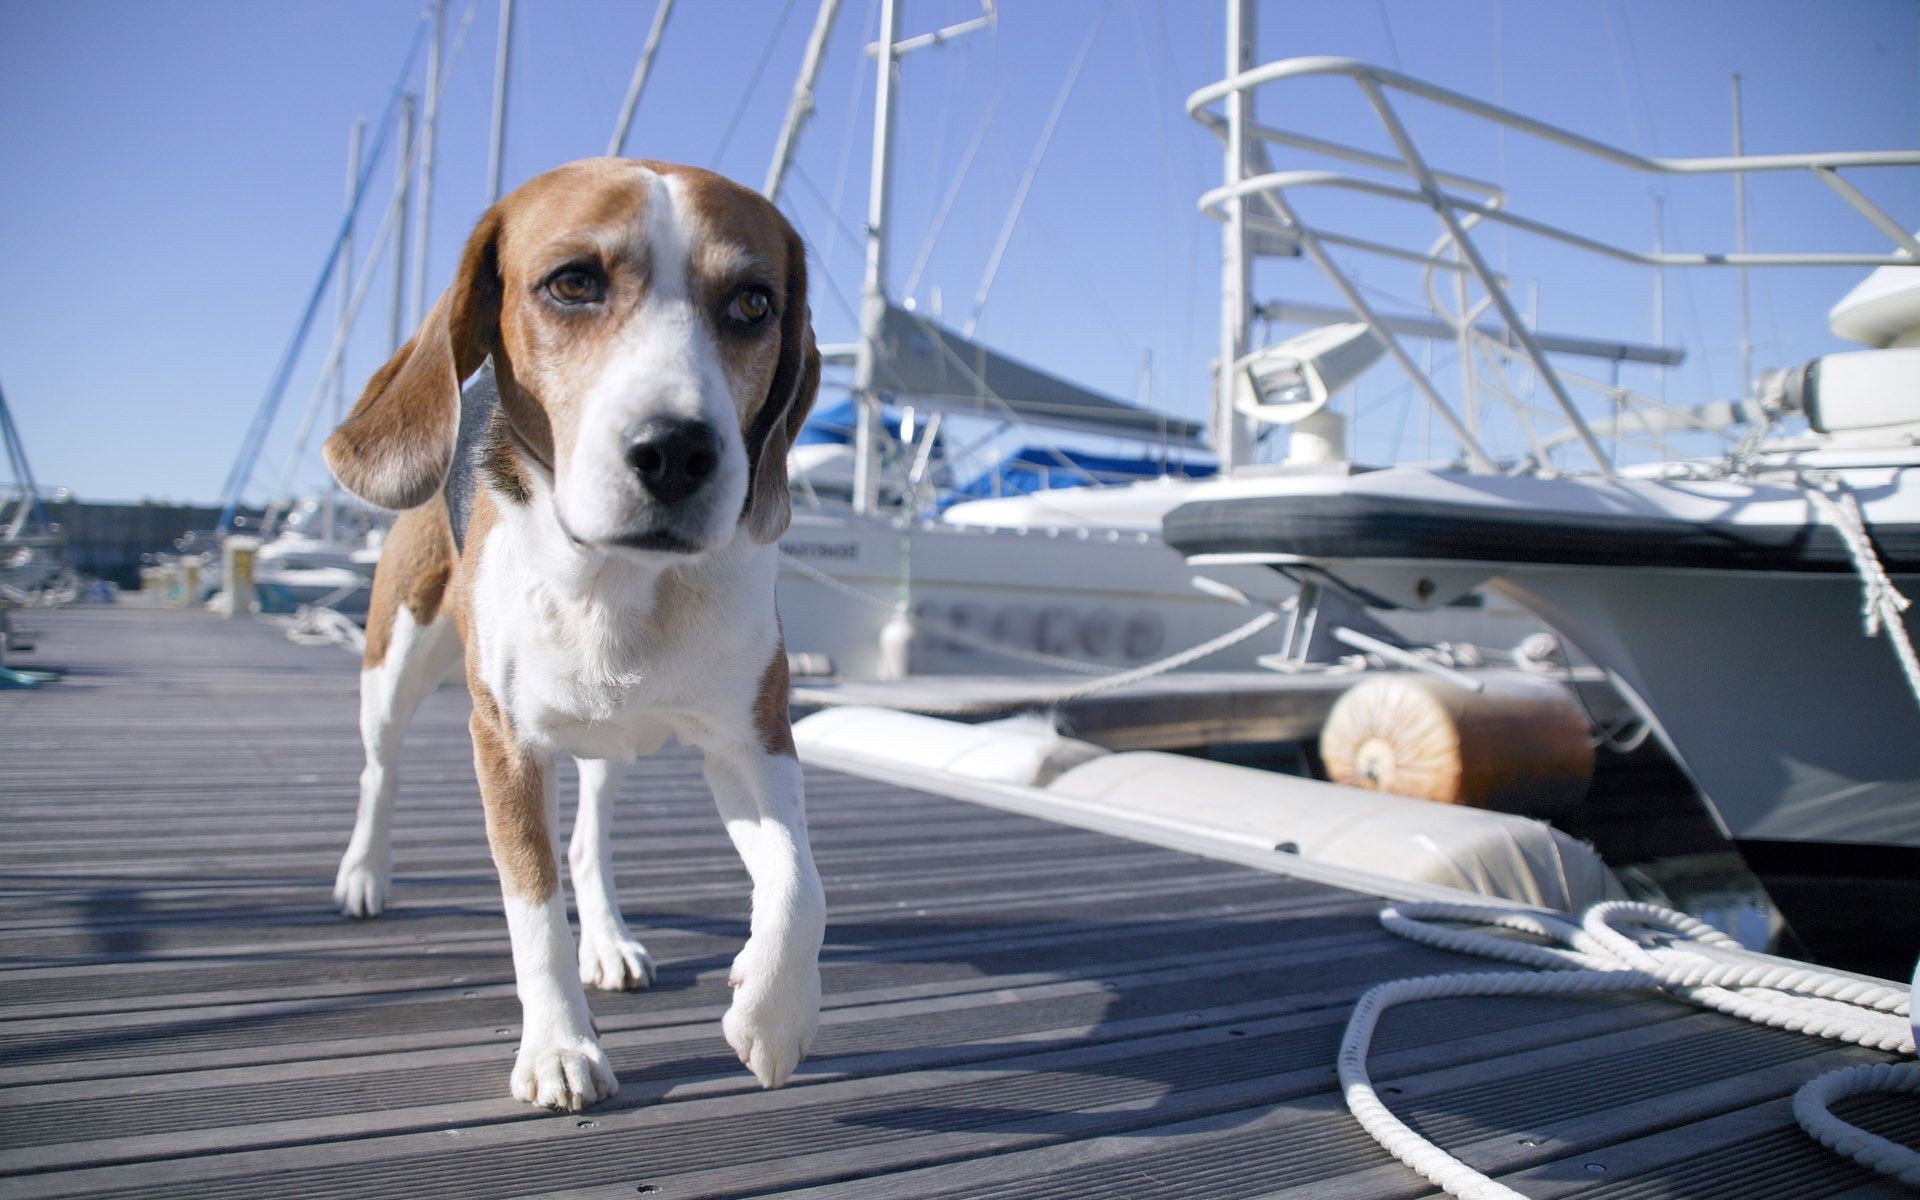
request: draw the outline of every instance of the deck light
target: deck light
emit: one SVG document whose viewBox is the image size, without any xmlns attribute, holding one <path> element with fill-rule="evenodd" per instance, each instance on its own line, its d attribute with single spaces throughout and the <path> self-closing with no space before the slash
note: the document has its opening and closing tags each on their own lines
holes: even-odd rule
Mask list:
<svg viewBox="0 0 1920 1200">
<path fill-rule="evenodd" d="M 1325 407 L 1334 392 L 1356 379 L 1382 357 L 1384 346 L 1368 325 L 1356 322 L 1316 328 L 1255 352 L 1237 362 L 1235 408 L 1254 419 L 1273 424 L 1292 424 Z"/>
</svg>

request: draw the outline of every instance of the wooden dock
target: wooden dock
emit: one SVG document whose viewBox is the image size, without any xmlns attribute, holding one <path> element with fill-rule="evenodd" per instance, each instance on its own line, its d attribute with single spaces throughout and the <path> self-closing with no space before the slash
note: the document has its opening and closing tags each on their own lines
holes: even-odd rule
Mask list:
<svg viewBox="0 0 1920 1200">
<path fill-rule="evenodd" d="M 747 885 L 688 753 L 669 751 L 633 771 L 615 832 L 624 908 L 661 967 L 651 992 L 589 995 L 623 1090 L 585 1115 L 539 1113 L 506 1094 L 518 1032 L 507 939 L 474 792 L 463 691 L 445 687 L 427 702 L 402 762 L 394 907 L 379 921 L 349 922 L 333 912 L 328 889 L 355 807 L 357 662 L 336 648 L 293 646 L 271 625 L 184 612 L 102 608 L 21 614 L 40 644 L 21 664 L 67 666 L 65 681 L 0 699 L 0 1197 L 735 1197 L 783 1194 L 875 1200 L 948 1197 L 1428 1197 L 1433 1189 L 1380 1151 L 1347 1114 L 1334 1087 L 1333 1051 L 1355 995 L 1381 979 L 1489 965 L 1415 947 L 1378 929 L 1373 898 L 812 768 L 807 779 L 814 843 L 832 907 L 822 973 L 826 1008 L 814 1055 L 784 1090 L 760 1092 L 720 1038 L 727 965 L 743 936 Z M 1376 1040 L 1373 1077 L 1404 1116 L 1469 1162 L 1534 1197 L 1857 1198 L 1908 1195 L 1821 1149 L 1792 1124 L 1787 1097 L 1820 1070 L 1880 1056 L 1642 996 L 1577 1001 L 1460 1000 L 1395 1011 Z M 1920 1107 L 1873 1101 L 1841 1106 L 1841 1115 L 1910 1145 L 1920 1138 Z"/>
</svg>

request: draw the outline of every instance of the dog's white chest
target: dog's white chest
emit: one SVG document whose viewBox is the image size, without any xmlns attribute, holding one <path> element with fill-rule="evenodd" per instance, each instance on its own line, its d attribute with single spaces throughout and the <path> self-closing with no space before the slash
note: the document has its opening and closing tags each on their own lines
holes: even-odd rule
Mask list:
<svg viewBox="0 0 1920 1200">
<path fill-rule="evenodd" d="M 516 583 L 497 560 L 484 563 L 476 581 L 475 616 L 481 675 L 524 739 L 592 757 L 626 758 L 635 752 L 636 729 L 646 712 L 659 707 L 663 699 L 661 673 L 672 665 L 646 652 L 644 597 L 571 597 L 524 578 Z"/>
<path fill-rule="evenodd" d="M 713 713 L 748 709 L 758 670 L 749 665 L 757 649 L 760 667 L 772 649 L 767 622 L 747 620 L 735 588 L 723 589 L 728 601 L 693 603 L 658 573 L 616 569 L 586 580 L 566 573 L 540 546 L 530 547 L 517 536 L 516 522 L 507 520 L 490 532 L 474 581 L 473 612 L 480 673 L 524 739 L 577 756 L 622 759 L 654 750 L 670 732 L 686 740 L 706 733 Z"/>
</svg>

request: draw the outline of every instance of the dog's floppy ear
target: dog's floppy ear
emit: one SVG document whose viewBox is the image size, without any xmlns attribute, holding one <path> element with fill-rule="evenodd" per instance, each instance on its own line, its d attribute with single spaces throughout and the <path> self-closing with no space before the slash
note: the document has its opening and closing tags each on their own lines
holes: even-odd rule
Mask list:
<svg viewBox="0 0 1920 1200">
<path fill-rule="evenodd" d="M 814 404 L 820 377 L 820 359 L 811 326 L 804 245 L 795 234 L 788 234 L 788 272 L 785 310 L 782 317 L 780 358 L 773 381 L 748 431 L 750 482 L 744 518 L 749 536 L 758 544 L 772 544 L 786 532 L 791 520 L 791 501 L 788 488 L 787 455 Z"/>
<path fill-rule="evenodd" d="M 407 509 L 426 503 L 441 488 L 451 467 L 458 433 L 460 384 L 477 370 L 497 345 L 501 289 L 497 260 L 498 206 L 485 214 L 466 244 L 453 282 L 424 319 L 419 330 L 371 379 L 346 420 L 330 435 L 323 448 L 324 458 L 341 485 L 368 502 L 388 509 Z"/>
</svg>

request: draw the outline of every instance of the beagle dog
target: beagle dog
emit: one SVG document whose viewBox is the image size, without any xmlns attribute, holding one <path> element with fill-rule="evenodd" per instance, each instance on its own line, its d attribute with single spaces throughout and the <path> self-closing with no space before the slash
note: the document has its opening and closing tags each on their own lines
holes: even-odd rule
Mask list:
<svg viewBox="0 0 1920 1200">
<path fill-rule="evenodd" d="M 814 401 L 819 377 L 801 239 L 764 197 L 704 170 L 650 161 L 602 158 L 574 162 L 531 180 L 487 210 L 464 247 L 454 282 L 325 443 L 325 459 L 343 486 L 375 505 L 401 510 L 374 577 L 360 694 L 365 760 L 356 826 L 336 877 L 335 898 L 349 916 L 377 916 L 391 884 L 390 829 L 398 745 L 419 702 L 463 657 L 472 704 L 471 733 L 489 843 L 501 882 L 524 1024 L 510 1090 L 533 1105 L 576 1111 L 614 1094 L 618 1084 L 597 1038 L 582 985 L 629 991 L 652 983 L 654 966 L 620 915 L 610 862 L 609 818 L 621 763 L 659 749 L 670 735 L 705 752 L 705 778 L 752 881 L 750 936 L 732 964 L 724 1036 L 764 1087 L 779 1087 L 807 1052 L 817 1024 L 825 899 L 807 839 L 802 780 L 789 727 L 787 664 L 775 606 L 776 542 L 790 522 L 786 453 Z M 582 932 L 576 957 L 560 882 L 554 755 L 579 759 L 580 801 L 568 855 Z"/>
</svg>

